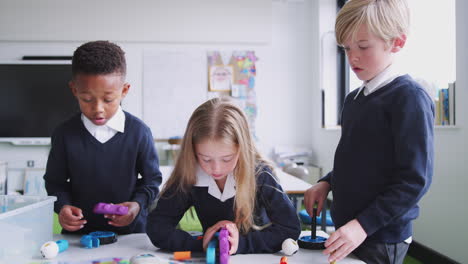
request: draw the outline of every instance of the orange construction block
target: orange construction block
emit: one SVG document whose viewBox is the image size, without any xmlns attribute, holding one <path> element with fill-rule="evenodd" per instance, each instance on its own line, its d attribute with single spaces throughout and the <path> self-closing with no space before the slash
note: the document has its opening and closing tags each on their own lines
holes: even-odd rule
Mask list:
<svg viewBox="0 0 468 264">
<path fill-rule="evenodd" d="M 190 259 L 191 257 L 191 251 L 177 251 L 179 252 L 174 252 L 174 259 L 177 260 L 183 260 Z"/>
</svg>

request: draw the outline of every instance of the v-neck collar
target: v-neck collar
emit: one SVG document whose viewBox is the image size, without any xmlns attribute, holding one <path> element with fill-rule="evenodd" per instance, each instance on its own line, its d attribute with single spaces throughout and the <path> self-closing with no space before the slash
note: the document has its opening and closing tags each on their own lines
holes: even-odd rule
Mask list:
<svg viewBox="0 0 468 264">
<path fill-rule="evenodd" d="M 197 182 L 194 186 L 201 187 L 208 187 L 208 193 L 212 196 L 223 202 L 235 196 L 236 190 L 235 180 L 233 174 L 229 173 L 226 177 L 227 177 L 226 182 L 224 186 L 223 192 L 221 192 L 214 179 L 209 175 L 205 172 L 204 172 L 199 165 L 196 172 Z"/>
</svg>

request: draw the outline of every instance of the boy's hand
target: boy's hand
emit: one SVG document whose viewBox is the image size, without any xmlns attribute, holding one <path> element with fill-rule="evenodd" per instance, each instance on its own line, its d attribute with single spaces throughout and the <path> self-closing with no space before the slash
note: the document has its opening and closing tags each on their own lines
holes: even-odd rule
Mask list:
<svg viewBox="0 0 468 264">
<path fill-rule="evenodd" d="M 62 228 L 66 230 L 71 232 L 76 231 L 84 227 L 84 224 L 86 224 L 86 220 L 84 219 L 83 218 L 82 210 L 79 208 L 74 206 L 68 205 L 64 205 L 61 209 L 58 217 L 60 225 L 62 226 Z"/>
<path fill-rule="evenodd" d="M 238 248 L 239 237 L 239 233 L 236 224 L 230 221 L 224 220 L 218 222 L 214 225 L 207 229 L 203 237 L 203 249 L 206 251 L 208 244 L 212 239 L 214 235 L 217 231 L 223 227 L 224 227 L 229 231 L 229 235 L 228 240 L 230 243 L 230 247 L 229 254 L 231 255 L 236 253 Z"/>
<path fill-rule="evenodd" d="M 113 226 L 120 227 L 126 226 L 132 223 L 137 216 L 140 210 L 140 205 L 136 202 L 124 202 L 116 205 L 120 205 L 125 206 L 129 208 L 128 213 L 125 215 L 105 214 L 104 217 L 109 219 L 108 224 Z"/>
<path fill-rule="evenodd" d="M 317 205 L 317 214 L 321 214 L 320 213 L 323 207 L 323 204 L 327 197 L 330 190 L 330 185 L 328 182 L 322 181 L 320 182 L 315 184 L 306 191 L 304 195 L 304 201 L 305 207 L 309 215 L 312 216 L 313 214 L 313 209 L 315 205 L 316 203 Z"/>
<path fill-rule="evenodd" d="M 367 235 L 366 233 L 360 224 L 355 218 L 349 222 L 330 235 L 325 244 L 326 249 L 322 253 L 326 255 L 330 255 L 328 259 L 329 262 L 340 261 L 348 255 L 362 243 L 366 239 Z"/>
</svg>

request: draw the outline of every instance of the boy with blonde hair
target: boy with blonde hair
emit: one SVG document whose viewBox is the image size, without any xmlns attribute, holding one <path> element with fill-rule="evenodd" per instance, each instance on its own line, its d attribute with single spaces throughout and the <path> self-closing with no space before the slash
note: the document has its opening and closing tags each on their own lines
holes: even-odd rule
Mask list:
<svg viewBox="0 0 468 264">
<path fill-rule="evenodd" d="M 433 171 L 433 132 L 434 106 L 428 93 L 408 75 L 399 74 L 393 65 L 394 55 L 404 47 L 409 25 L 409 9 L 405 0 L 352 0 L 347 2 L 338 14 L 335 27 L 337 41 L 345 50 L 351 67 L 359 79 L 363 81 L 363 85 L 349 94 L 344 103 L 342 115 L 342 135 L 335 154 L 333 170 L 307 191 L 305 195 L 306 207 L 310 215 L 316 203 L 320 211 L 329 191 L 333 193 L 331 212 L 337 230 L 327 240 L 324 254 L 330 254 L 329 261 L 338 261 L 352 253 L 367 263 L 402 263 L 412 238 L 412 221 L 419 215 L 418 202 L 427 191 L 431 182 Z"/>
</svg>

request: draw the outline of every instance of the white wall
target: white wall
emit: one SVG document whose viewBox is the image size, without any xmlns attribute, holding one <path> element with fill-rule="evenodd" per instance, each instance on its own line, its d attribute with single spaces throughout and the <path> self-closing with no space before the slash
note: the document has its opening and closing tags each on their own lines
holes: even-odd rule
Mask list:
<svg viewBox="0 0 468 264">
<path fill-rule="evenodd" d="M 415 225 L 415 238 L 419 241 L 462 263 L 468 263 L 468 253 L 467 249 L 468 235 L 466 228 L 468 221 L 468 195 L 466 189 L 468 185 L 468 132 L 467 128 L 468 122 L 468 105 L 463 102 L 468 99 L 468 77 L 466 73 L 468 69 L 468 52 L 466 48 L 468 44 L 468 19 L 466 15 L 468 11 L 468 2 L 463 0 L 456 0 L 456 35 L 457 39 L 456 48 L 456 73 L 456 114 L 457 129 L 447 130 L 442 129 L 436 130 L 435 145 L 435 167 L 433 183 L 429 193 L 421 203 L 421 215 Z"/>
<path fill-rule="evenodd" d="M 457 57 L 457 83 L 456 98 L 457 128 L 453 129 L 435 128 L 435 160 L 433 182 L 428 194 L 420 202 L 421 212 L 420 216 L 414 223 L 414 239 L 419 242 L 461 263 L 468 263 L 468 251 L 466 250 L 468 242 L 468 233 L 466 229 L 468 221 L 468 197 L 466 189 L 468 185 L 468 132 L 466 128 L 468 123 L 468 105 L 463 102 L 468 99 L 468 77 L 466 73 L 468 69 L 468 52 L 466 48 L 468 44 L 468 19 L 466 15 L 468 11 L 468 2 L 463 0 L 456 0 L 457 41 L 456 45 Z M 328 171 L 332 168 L 334 152 L 340 136 L 340 130 L 325 130 L 320 127 L 320 112 L 313 112 L 312 142 L 317 158 L 316 162 L 324 167 L 324 171 Z M 312 104 L 317 105 L 321 103 L 317 87 L 313 93 Z M 431 61 L 431 57 L 428 53 L 429 62 L 437 66 L 437 61 Z M 314 80 L 313 88 L 319 86 L 318 80 Z M 327 0 L 320 0 L 320 5 L 325 5 Z M 314 67 L 314 71 L 318 70 L 317 63 Z M 442 50 L 434 50 L 434 52 L 445 52 Z"/>
<path fill-rule="evenodd" d="M 198 1 L 186 0 L 140 0 L 136 3 L 131 3 L 125 0 L 106 0 L 94 1 L 90 0 L 76 1 L 48 0 L 35 1 L 31 0 L 0 1 L 0 40 L 7 41 L 77 41 L 103 39 L 118 41 L 145 42 L 149 41 L 168 42 L 208 42 L 213 43 L 237 41 L 244 42 L 258 42 L 269 43 L 271 36 L 270 29 L 271 9 L 271 0 L 258 0 L 254 1 L 244 0 L 229 1 L 207 0 Z M 244 30 L 237 30 L 244 26 Z"/>
<path fill-rule="evenodd" d="M 142 118 L 142 85 L 143 51 L 154 49 L 254 49 L 258 57 L 256 86 L 258 107 L 257 132 L 260 147 L 267 152 L 275 145 L 311 146 L 312 123 L 310 119 L 310 112 L 321 109 L 319 105 L 311 104 L 312 93 L 311 84 L 315 73 L 310 70 L 314 62 L 313 51 L 319 47 L 313 40 L 316 18 L 308 15 L 316 1 L 225 1 L 199 0 L 195 8 L 191 1 L 185 1 L 187 5 L 179 5 L 182 1 L 142 1 L 147 5 L 171 11 L 164 16 L 187 14 L 183 19 L 161 21 L 163 27 L 149 28 L 145 21 L 154 19 L 150 12 L 142 12 L 135 21 L 130 18 L 132 25 L 126 25 L 126 20 L 113 20 L 116 14 L 125 15 L 125 10 L 135 8 L 136 3 L 117 2 L 115 6 L 106 1 L 112 9 L 100 14 L 76 7 L 74 3 L 52 0 L 41 1 L 42 8 L 33 0 L 21 0 L 19 1 L 0 1 L 0 60 L 17 60 L 24 55 L 70 55 L 84 41 L 98 39 L 110 39 L 122 46 L 126 53 L 127 61 L 127 79 L 131 84 L 131 90 L 123 103 L 123 108 Z M 18 185 L 27 160 L 34 160 L 37 167 L 43 167 L 46 163 L 49 147 L 33 146 L 13 146 L 7 143 L 0 143 L 0 160 L 7 160 L 10 165 L 10 185 Z M 216 39 L 212 37 L 213 29 L 221 29 L 220 23 L 229 34 L 217 34 Z M 208 26 L 191 28 L 191 22 L 198 26 L 200 18 Z M 204 17 L 213 16 L 213 5 L 216 10 L 216 20 L 207 21 Z M 109 28 L 105 19 L 110 19 L 116 23 L 113 27 Z M 157 32 L 148 41 L 146 34 L 152 30 Z M 94 21 L 98 25 L 90 27 L 87 21 Z M 187 35 L 187 30 L 196 31 L 195 35 L 191 34 Z M 88 0 L 84 2 L 94 5 L 95 1 Z M 98 3 L 98 9 L 106 7 Z M 140 27 L 148 30 L 141 32 Z M 227 24 L 223 19 L 230 19 Z M 133 29 L 138 32 L 128 33 Z M 9 26 L 2 24 L 8 22 Z M 34 12 L 38 8 L 40 12 Z"/>
</svg>

